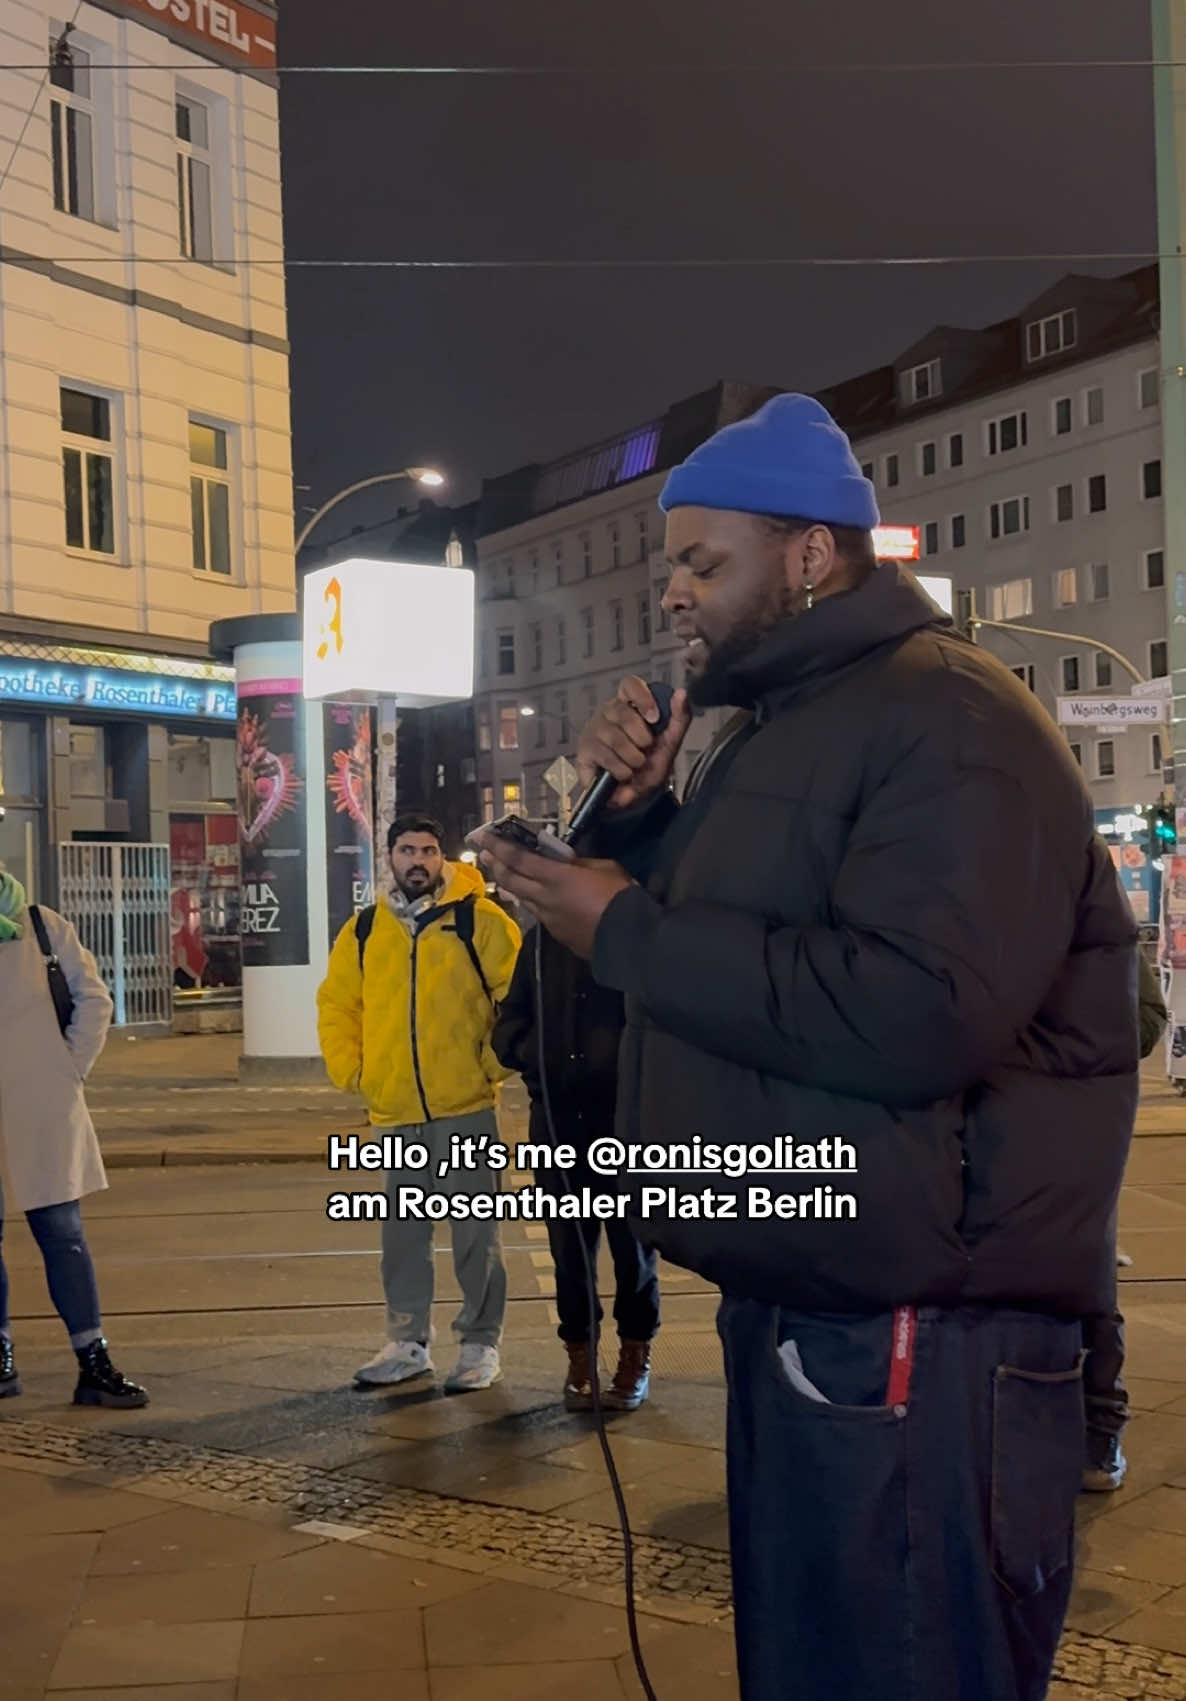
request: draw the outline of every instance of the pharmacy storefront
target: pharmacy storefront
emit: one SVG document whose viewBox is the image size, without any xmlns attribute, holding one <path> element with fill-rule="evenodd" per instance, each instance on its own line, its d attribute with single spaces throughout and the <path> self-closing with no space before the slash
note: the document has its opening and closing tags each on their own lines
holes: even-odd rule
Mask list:
<svg viewBox="0 0 1186 1701">
<path fill-rule="evenodd" d="M 236 999 L 242 982 L 239 930 L 239 853 L 236 800 L 236 700 L 232 670 L 200 659 L 33 643 L 0 638 L 0 863 L 20 878 L 33 897 L 61 908 L 80 928 L 114 989 L 118 1017 L 127 1022 L 170 1020 L 175 996 L 179 1000 Z"/>
</svg>

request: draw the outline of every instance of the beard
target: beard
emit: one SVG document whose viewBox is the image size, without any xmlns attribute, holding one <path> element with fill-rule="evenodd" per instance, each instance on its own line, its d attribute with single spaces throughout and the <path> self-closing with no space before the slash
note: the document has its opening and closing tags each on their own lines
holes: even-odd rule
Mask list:
<svg viewBox="0 0 1186 1701">
<path fill-rule="evenodd" d="M 407 874 L 396 876 L 396 884 L 405 897 L 412 898 L 423 896 L 431 890 L 433 883 L 427 870 L 409 870 Z"/>
<path fill-rule="evenodd" d="M 738 676 L 742 665 L 760 645 L 771 630 L 793 615 L 793 598 L 789 586 L 783 583 L 776 605 L 767 604 L 750 612 L 736 622 L 729 634 L 710 648 L 704 666 L 698 673 L 689 675 L 686 685 L 689 705 L 694 711 L 724 706 L 743 708 L 752 706 L 752 696 Z"/>
</svg>

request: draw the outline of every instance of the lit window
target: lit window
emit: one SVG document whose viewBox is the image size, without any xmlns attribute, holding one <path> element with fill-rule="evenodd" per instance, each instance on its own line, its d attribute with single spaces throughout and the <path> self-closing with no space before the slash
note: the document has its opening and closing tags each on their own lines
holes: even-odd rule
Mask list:
<svg viewBox="0 0 1186 1701">
<path fill-rule="evenodd" d="M 66 539 L 67 547 L 110 556 L 115 553 L 114 488 L 111 404 L 107 398 L 63 386 L 60 393 Z"/>
<path fill-rule="evenodd" d="M 177 145 L 176 165 L 180 250 L 183 257 L 208 263 L 213 261 L 213 226 L 210 114 L 206 105 L 179 93 L 175 100 L 175 122 Z"/>
<path fill-rule="evenodd" d="M 499 749 L 505 751 L 519 749 L 518 719 L 518 709 L 513 705 L 499 707 Z"/>
<path fill-rule="evenodd" d="M 520 782 L 504 782 L 502 786 L 502 804 L 504 814 L 516 813 L 520 810 L 522 801 L 522 790 Z"/>
<path fill-rule="evenodd" d="M 443 789 L 446 785 L 446 768 L 445 764 L 436 764 L 436 785 L 437 789 Z"/>
<path fill-rule="evenodd" d="M 1054 576 L 1054 602 L 1056 607 L 1068 607 L 1077 603 L 1077 572 L 1073 567 L 1057 571 Z"/>
<path fill-rule="evenodd" d="M 226 577 L 231 573 L 230 516 L 230 479 L 227 431 L 191 419 L 189 423 L 192 556 L 194 569 Z"/>
<path fill-rule="evenodd" d="M 1030 323 L 1026 330 L 1027 359 L 1032 362 L 1071 349 L 1077 341 L 1076 312 L 1072 309 Z"/>
<path fill-rule="evenodd" d="M 492 785 L 483 785 L 481 789 L 482 807 L 482 820 L 484 824 L 490 824 L 494 819 L 494 794 Z"/>
<path fill-rule="evenodd" d="M 91 103 L 91 55 L 80 47 L 68 46 L 64 36 L 51 36 L 49 81 L 54 92 L 50 104 L 53 199 L 56 210 L 94 222 L 95 218 L 94 112 Z"/>
<path fill-rule="evenodd" d="M 1032 579 L 1024 578 L 992 586 L 988 588 L 989 618 L 996 620 L 1010 620 L 1026 618 L 1033 613 Z"/>
</svg>

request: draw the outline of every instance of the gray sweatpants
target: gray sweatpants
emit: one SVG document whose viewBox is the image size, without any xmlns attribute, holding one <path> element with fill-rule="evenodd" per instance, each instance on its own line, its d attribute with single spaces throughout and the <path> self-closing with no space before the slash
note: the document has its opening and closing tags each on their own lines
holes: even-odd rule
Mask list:
<svg viewBox="0 0 1186 1701">
<path fill-rule="evenodd" d="M 444 1179 L 436 1177 L 437 1158 L 448 1157 L 452 1135 L 498 1137 L 495 1114 L 492 1108 L 457 1117 L 374 1131 L 376 1137 L 389 1133 L 403 1137 L 404 1143 L 419 1142 L 428 1147 L 430 1161 L 428 1171 L 387 1171 L 386 1186 L 391 1208 L 383 1224 L 381 1274 L 387 1305 L 388 1338 L 393 1341 L 429 1341 L 434 1285 L 434 1223 L 394 1215 L 400 1185 L 447 1193 L 488 1194 L 500 1191 L 501 1173 L 487 1168 L 451 1171 Z M 461 1341 L 498 1346 L 505 1314 L 507 1282 L 499 1245 L 499 1225 L 495 1221 L 453 1220 L 450 1225 L 454 1267 L 464 1301 L 451 1326 Z"/>
</svg>

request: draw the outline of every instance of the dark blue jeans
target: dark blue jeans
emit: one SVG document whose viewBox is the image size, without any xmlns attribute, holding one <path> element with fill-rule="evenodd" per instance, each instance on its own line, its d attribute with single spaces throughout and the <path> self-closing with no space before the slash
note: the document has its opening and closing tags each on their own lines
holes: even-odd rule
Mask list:
<svg viewBox="0 0 1186 1701">
<path fill-rule="evenodd" d="M 1084 1415 L 1080 1324 L 1010 1311 L 923 1309 L 917 1313 L 908 1394 L 888 1405 L 893 1317 L 824 1317 L 726 1297 L 718 1318 L 728 1381 L 728 1470 L 736 1636 L 742 1701 L 1043 1701 L 1071 1588 L 1075 1505 L 1083 1463 Z M 820 1403 L 793 1386 L 777 1349 L 790 1338 L 797 1343 L 803 1374 L 832 1403 Z"/>
<path fill-rule="evenodd" d="M 43 1258 L 51 1300 L 69 1333 L 72 1346 L 82 1348 L 102 1335 L 98 1292 L 93 1264 L 83 1231 L 79 1201 L 71 1201 L 28 1211 L 25 1217 Z M 10 1335 L 9 1286 L 3 1259 L 0 1254 L 0 1334 Z M 0 1193 L 0 1241 L 3 1234 L 3 1197 Z"/>
</svg>

